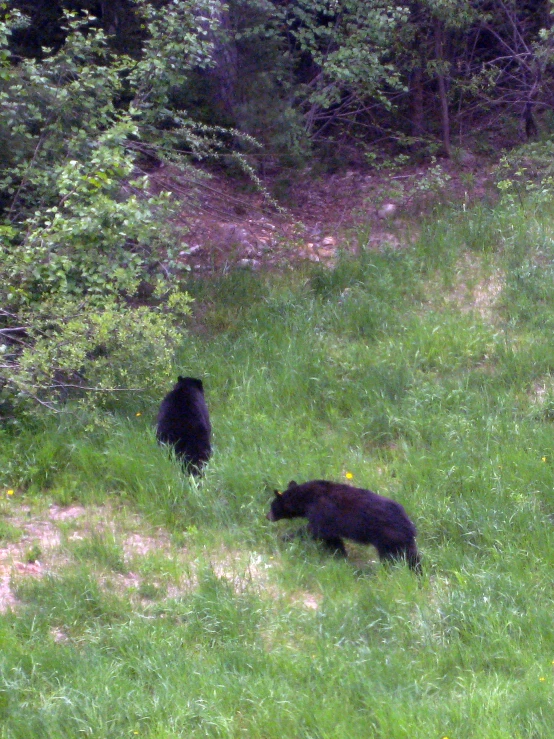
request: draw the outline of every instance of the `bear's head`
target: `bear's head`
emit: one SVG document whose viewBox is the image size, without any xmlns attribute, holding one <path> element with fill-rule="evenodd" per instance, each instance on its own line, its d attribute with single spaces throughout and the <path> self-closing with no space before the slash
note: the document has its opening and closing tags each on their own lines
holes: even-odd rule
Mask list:
<svg viewBox="0 0 554 739">
<path fill-rule="evenodd" d="M 267 519 L 270 521 L 277 521 L 286 518 L 292 518 L 291 514 L 287 510 L 286 501 L 283 497 L 283 493 L 275 490 L 275 496 L 271 504 L 270 510 L 267 515 Z"/>
<path fill-rule="evenodd" d="M 195 388 L 202 392 L 203 392 L 203 384 L 201 379 L 196 378 L 179 376 L 176 384 L 175 389 L 191 388 Z"/>
<path fill-rule="evenodd" d="M 275 496 L 271 504 L 270 510 L 267 515 L 266 518 L 271 521 L 277 521 L 283 519 L 296 517 L 298 514 L 290 505 L 291 502 L 286 494 L 291 488 L 296 486 L 295 482 L 291 481 L 284 493 L 274 490 Z"/>
</svg>

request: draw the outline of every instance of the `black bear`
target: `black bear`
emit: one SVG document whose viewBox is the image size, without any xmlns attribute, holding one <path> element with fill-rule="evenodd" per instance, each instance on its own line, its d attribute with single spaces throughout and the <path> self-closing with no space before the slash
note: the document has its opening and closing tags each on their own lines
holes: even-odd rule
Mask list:
<svg viewBox="0 0 554 739">
<path fill-rule="evenodd" d="M 271 521 L 301 517 L 308 518 L 308 527 L 314 538 L 322 540 L 327 547 L 346 555 L 342 536 L 364 544 L 371 544 L 377 549 L 380 559 L 405 558 L 412 569 L 420 572 L 420 559 L 415 540 L 417 532 L 415 526 L 399 503 L 365 489 L 323 480 L 315 480 L 300 484 L 291 481 L 283 494 L 276 491 L 267 518 Z"/>
<path fill-rule="evenodd" d="M 196 475 L 201 473 L 202 468 L 211 456 L 211 427 L 208 410 L 204 397 L 203 382 L 199 379 L 179 376 L 177 382 L 172 391 L 167 394 L 161 404 L 157 419 L 157 437 L 159 442 L 170 444 L 174 446 L 176 455 L 181 458 L 187 470 Z"/>
</svg>

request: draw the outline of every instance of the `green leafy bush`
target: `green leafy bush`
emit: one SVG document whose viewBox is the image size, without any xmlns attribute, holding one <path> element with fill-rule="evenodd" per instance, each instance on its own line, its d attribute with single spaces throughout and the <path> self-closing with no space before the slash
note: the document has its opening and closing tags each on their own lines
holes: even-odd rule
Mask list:
<svg viewBox="0 0 554 739">
<path fill-rule="evenodd" d="M 214 152 L 213 131 L 201 127 L 198 131 L 184 114 L 168 109 L 171 86 L 182 82 L 191 68 L 210 64 L 209 12 L 210 0 L 199 4 L 175 2 L 161 14 L 144 3 L 139 3 L 149 35 L 139 61 L 113 54 L 102 31 L 89 26 L 90 16 L 66 15 L 66 40 L 58 51 L 45 50 L 43 58 L 10 62 L 8 42 L 11 30 L 24 21 L 13 13 L 0 24 L 0 139 L 7 154 L 0 172 L 4 218 L 0 226 L 0 402 L 3 409 L 31 399 L 51 408 L 72 393 L 92 388 L 108 394 L 114 390 L 166 384 L 176 341 L 182 334 L 183 317 L 189 312 L 190 297 L 180 288 L 180 267 L 176 258 L 177 236 L 172 227 L 173 204 L 169 193 L 151 194 L 147 177 L 137 177 L 135 160 L 144 147 L 160 151 L 172 147 L 176 130 L 197 156 Z"/>
</svg>

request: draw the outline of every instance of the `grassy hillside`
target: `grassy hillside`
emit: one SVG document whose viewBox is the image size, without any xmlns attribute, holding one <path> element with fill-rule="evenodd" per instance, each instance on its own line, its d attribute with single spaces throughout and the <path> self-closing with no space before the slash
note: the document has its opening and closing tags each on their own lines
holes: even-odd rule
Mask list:
<svg viewBox="0 0 554 739">
<path fill-rule="evenodd" d="M 142 737 L 153 739 L 216 737 L 347 739 L 531 739 L 554 734 L 554 631 L 552 627 L 554 552 L 554 339 L 554 245 L 551 213 L 529 207 L 453 214 L 423 226 L 418 243 L 406 250 L 345 256 L 333 269 L 315 266 L 282 274 L 235 273 L 189 284 L 196 310 L 174 371 L 203 377 L 214 430 L 214 455 L 203 480 L 191 481 L 155 442 L 153 426 L 159 398 L 138 394 L 94 418 L 75 411 L 0 436 L 0 544 L 11 557 L 12 589 L 17 599 L 0 618 L 0 738 Z M 403 565 L 381 566 L 372 547 L 349 545 L 349 561 L 338 561 L 298 532 L 299 522 L 271 524 L 265 519 L 273 488 L 315 477 L 344 481 L 347 471 L 355 483 L 399 500 L 417 524 L 425 574 L 419 579 Z M 37 534 L 41 521 L 51 534 L 49 543 Z"/>
</svg>

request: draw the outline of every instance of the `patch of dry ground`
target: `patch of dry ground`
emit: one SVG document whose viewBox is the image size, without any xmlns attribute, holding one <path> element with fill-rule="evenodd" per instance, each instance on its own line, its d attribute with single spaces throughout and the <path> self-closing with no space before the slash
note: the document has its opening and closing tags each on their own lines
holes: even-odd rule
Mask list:
<svg viewBox="0 0 554 739">
<path fill-rule="evenodd" d="M 108 507 L 86 508 L 77 504 L 67 507 L 52 505 L 44 511 L 33 511 L 26 505 L 18 506 L 14 501 L 10 506 L 10 512 L 3 516 L 2 521 L 20 534 L 15 541 L 0 541 L 0 612 L 18 605 L 13 590 L 13 583 L 24 576 L 41 577 L 47 574 L 59 574 L 72 563 L 71 545 L 91 538 L 94 534 L 102 536 L 107 533 L 114 539 L 120 539 L 125 561 L 131 563 L 152 551 L 168 553 L 170 546 L 169 536 L 162 529 L 146 534 L 129 531 L 129 527 L 145 528 L 139 517 L 126 514 L 124 519 Z M 138 577 L 131 571 L 119 577 L 130 587 L 137 584 Z"/>
<path fill-rule="evenodd" d="M 0 612 L 19 607 L 15 592 L 18 581 L 27 577 L 41 578 L 47 575 L 60 575 L 76 564 L 75 548 L 84 543 L 103 540 L 119 547 L 123 555 L 124 571 L 109 570 L 100 563 L 89 562 L 95 569 L 98 581 L 103 587 L 131 599 L 138 605 L 154 598 L 177 598 L 197 587 L 200 572 L 208 566 L 218 578 L 226 580 L 236 593 L 252 592 L 275 599 L 283 596 L 272 579 L 272 572 L 279 564 L 274 557 L 254 552 L 219 547 L 213 550 L 177 547 L 172 541 L 167 531 L 161 528 L 152 528 L 138 516 L 127 511 L 115 510 L 108 506 L 86 508 L 77 504 L 63 508 L 54 504 L 44 510 L 32 511 L 29 506 L 10 501 L 9 509 L 2 517 L 1 521 L 17 533 L 12 541 L 0 540 Z M 316 594 L 301 591 L 290 597 L 292 603 L 308 609 L 317 609 L 321 600 Z M 64 634 L 54 634 L 54 638 L 64 640 Z"/>
<path fill-rule="evenodd" d="M 475 309 L 486 322 L 493 322 L 493 314 L 505 282 L 505 276 L 500 269 L 495 269 L 488 274 L 483 275 L 481 262 L 467 253 L 463 259 L 457 271 L 460 277 L 453 291 L 452 296 L 463 312 L 468 312 Z"/>
<path fill-rule="evenodd" d="M 457 306 L 462 313 L 477 312 L 486 323 L 494 323 L 496 319 L 495 312 L 505 284 L 505 274 L 498 268 L 486 271 L 481 260 L 473 255 L 465 254 L 458 264 L 455 271 L 456 275 L 452 283 L 446 290 L 444 286 L 432 281 L 427 286 L 427 294 L 429 302 L 439 300 Z"/>
<path fill-rule="evenodd" d="M 339 250 L 354 251 L 360 248 L 400 248 L 417 238 L 417 220 L 429 205 L 482 200 L 489 192 L 489 172 L 486 166 L 470 171 L 451 162 L 443 162 L 438 170 L 437 165 L 406 168 L 401 172 L 353 169 L 318 178 L 308 169 L 289 178 L 267 178 L 264 184 L 269 192 L 280 191 L 280 211 L 259 192 L 241 190 L 227 178 L 212 174 L 203 178 L 188 176 L 168 165 L 149 173 L 153 192 L 170 191 L 181 202 L 178 222 L 183 234 L 180 251 L 181 262 L 195 272 L 204 273 L 237 267 L 252 268 L 284 268 L 303 260 L 332 263 Z"/>
</svg>

